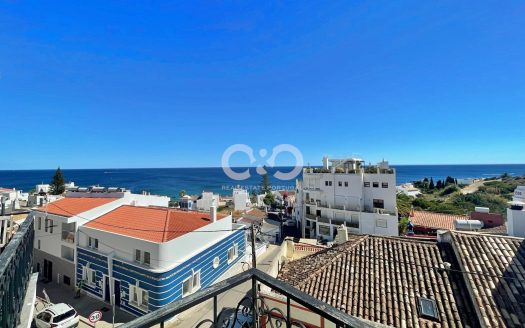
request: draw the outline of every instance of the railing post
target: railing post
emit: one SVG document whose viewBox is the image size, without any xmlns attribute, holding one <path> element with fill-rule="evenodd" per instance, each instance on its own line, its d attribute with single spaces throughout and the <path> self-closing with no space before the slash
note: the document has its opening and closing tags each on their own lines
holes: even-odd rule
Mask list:
<svg viewBox="0 0 525 328">
<path fill-rule="evenodd" d="M 213 319 L 214 327 L 217 327 L 217 298 L 216 294 L 213 298 Z"/>
<path fill-rule="evenodd" d="M 257 305 L 257 281 L 255 276 L 252 276 L 252 300 L 253 306 L 252 310 L 253 316 L 253 327 L 256 328 L 258 327 L 258 319 L 257 314 L 258 316 Z M 252 262 L 252 266 L 253 270 L 256 270 L 256 260 L 255 237 L 255 229 L 253 224 L 252 223 L 251 230 L 251 234 Z"/>
<path fill-rule="evenodd" d="M 286 327 L 289 328 L 291 327 L 291 314 L 290 299 L 288 295 L 287 297 L 287 316 Z"/>
</svg>

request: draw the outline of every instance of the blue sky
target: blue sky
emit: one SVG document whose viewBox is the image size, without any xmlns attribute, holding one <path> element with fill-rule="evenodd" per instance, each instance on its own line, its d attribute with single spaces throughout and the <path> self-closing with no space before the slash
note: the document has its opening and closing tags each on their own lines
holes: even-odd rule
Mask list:
<svg viewBox="0 0 525 328">
<path fill-rule="evenodd" d="M 525 163 L 523 128 L 525 120 L 525 2 L 467 1 L 290 1 L 268 2 L 177 1 L 154 4 L 146 2 L 1 1 L 0 6 L 0 107 L 3 137 L 0 169 L 65 168 L 169 167 L 220 166 L 221 153 L 233 143 L 246 143 L 256 150 L 287 142 L 300 148 L 307 163 L 320 164 L 322 155 L 339 156 L 358 155 L 372 162 L 385 158 L 397 164 L 482 163 Z M 232 165 L 248 164 L 242 156 L 234 156 Z M 277 164 L 291 164 L 291 156 L 281 156 Z"/>
</svg>

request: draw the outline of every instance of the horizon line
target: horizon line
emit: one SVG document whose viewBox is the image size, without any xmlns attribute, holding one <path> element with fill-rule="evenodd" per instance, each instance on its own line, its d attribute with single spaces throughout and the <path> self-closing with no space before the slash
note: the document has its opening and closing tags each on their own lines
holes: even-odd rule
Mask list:
<svg viewBox="0 0 525 328">
<path fill-rule="evenodd" d="M 41 168 L 19 169 L 0 169 L 0 171 L 52 171 L 58 168 L 62 170 L 121 170 L 144 169 L 213 169 L 219 169 L 223 167 L 219 166 L 206 166 L 184 167 L 124 167 L 116 168 L 118 167 L 98 168 L 63 168 L 59 166 L 56 168 Z M 478 166 L 501 165 L 525 165 L 525 163 L 462 163 L 426 164 L 389 164 L 389 165 L 395 168 L 397 166 Z M 258 166 L 229 166 L 232 168 L 255 168 Z M 273 168 L 284 168 L 295 167 L 292 165 L 285 165 L 281 166 L 276 166 Z M 320 167 L 323 165 L 303 165 L 303 168 L 308 167 Z"/>
</svg>

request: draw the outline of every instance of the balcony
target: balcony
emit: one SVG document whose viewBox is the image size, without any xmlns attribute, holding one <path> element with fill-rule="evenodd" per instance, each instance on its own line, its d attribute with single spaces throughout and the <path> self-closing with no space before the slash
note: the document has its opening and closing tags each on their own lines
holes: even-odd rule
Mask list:
<svg viewBox="0 0 525 328">
<path fill-rule="evenodd" d="M 163 328 L 166 321 L 191 308 L 209 301 L 213 309 L 213 318 L 203 320 L 195 325 L 195 327 L 284 327 L 307 327 L 300 316 L 294 317 L 291 312 L 291 301 L 331 322 L 337 327 L 378 327 L 378 324 L 351 316 L 343 312 L 256 269 L 250 269 L 246 271 L 172 303 L 160 309 L 120 326 L 122 328 L 128 328 L 151 327 L 158 324 Z M 238 304 L 232 304 L 232 307 L 224 308 L 219 312 L 218 301 L 222 294 L 248 281 L 251 281 L 251 288 Z M 276 307 L 269 307 L 270 303 L 266 297 L 267 293 L 260 290 L 270 290 L 283 296 L 282 306 Z"/>
<path fill-rule="evenodd" d="M 1 288 L 0 299 L 0 327 L 16 327 L 20 322 L 27 290 L 32 271 L 34 232 L 34 222 L 32 218 L 27 218 L 21 225 L 19 229 L 0 254 L 0 284 Z"/>
<path fill-rule="evenodd" d="M 75 232 L 69 231 L 62 231 L 62 238 L 61 236 L 62 241 L 73 244 L 75 243 Z"/>
</svg>

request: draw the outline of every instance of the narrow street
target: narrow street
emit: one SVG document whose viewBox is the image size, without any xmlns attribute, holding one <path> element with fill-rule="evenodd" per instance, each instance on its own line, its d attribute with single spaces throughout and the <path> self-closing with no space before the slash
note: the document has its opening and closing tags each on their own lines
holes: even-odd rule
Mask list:
<svg viewBox="0 0 525 328">
<path fill-rule="evenodd" d="M 178 318 L 164 326 L 168 327 L 187 328 L 194 327 L 203 320 L 208 319 L 213 319 L 213 313 L 212 298 L 201 306 L 187 311 L 178 316 Z M 218 309 L 219 313 L 222 308 L 235 308 L 240 300 L 244 297 L 251 287 L 251 282 L 247 282 L 236 287 L 225 293 L 221 294 L 218 298 Z M 257 268 L 264 272 L 268 272 L 271 263 L 280 249 L 280 246 L 274 245 L 269 245 L 268 250 L 257 259 Z"/>
</svg>

